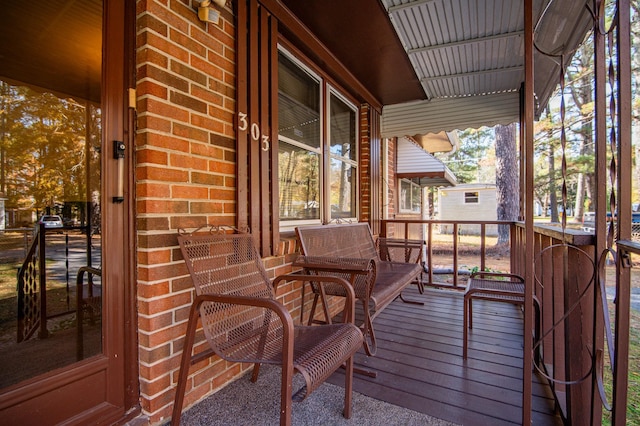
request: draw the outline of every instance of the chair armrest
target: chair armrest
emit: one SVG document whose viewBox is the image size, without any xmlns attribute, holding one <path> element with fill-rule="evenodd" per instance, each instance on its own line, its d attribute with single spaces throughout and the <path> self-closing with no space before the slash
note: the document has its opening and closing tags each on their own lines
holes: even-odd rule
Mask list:
<svg viewBox="0 0 640 426">
<path fill-rule="evenodd" d="M 292 369 L 294 356 L 294 327 L 293 320 L 288 310 L 280 303 L 274 299 L 243 296 L 213 295 L 206 294 L 197 296 L 192 306 L 190 316 L 189 327 L 193 327 L 192 322 L 197 324 L 194 317 L 203 303 L 208 302 L 225 303 L 238 305 L 253 306 L 268 309 L 276 313 L 282 324 L 282 368 Z"/>
<path fill-rule="evenodd" d="M 339 272 L 361 274 L 367 274 L 372 270 L 375 259 L 357 258 L 344 258 L 321 256 L 300 256 L 293 262 L 293 266 L 301 267 L 307 270 L 330 272 Z"/>
<path fill-rule="evenodd" d="M 379 255 L 382 261 L 409 262 L 413 262 L 413 258 L 415 258 L 415 263 L 421 263 L 423 250 L 424 240 L 379 237 L 376 244 Z M 402 259 L 397 259 L 397 250 L 392 249 L 402 249 L 401 254 Z M 396 256 L 391 256 L 393 252 Z"/>
<path fill-rule="evenodd" d="M 471 274 L 470 279 L 477 278 L 491 279 L 492 278 L 510 278 L 510 282 L 523 282 L 525 281 L 523 277 L 516 274 L 506 273 L 492 272 L 478 271 Z"/>
<path fill-rule="evenodd" d="M 273 299 L 257 297 L 242 296 L 216 295 L 205 294 L 205 295 L 197 295 L 193 305 L 198 311 L 203 302 L 211 302 L 260 307 L 268 309 L 275 312 L 281 320 L 282 323 L 285 330 L 288 330 L 290 335 L 293 336 L 293 320 L 288 310 L 280 303 Z"/>
<path fill-rule="evenodd" d="M 324 283 L 329 282 L 337 284 L 344 288 L 346 295 L 344 318 L 343 322 L 355 323 L 355 295 L 353 287 L 348 281 L 343 278 L 335 276 L 317 275 L 309 275 L 298 272 L 292 272 L 292 273 L 281 275 L 275 278 L 273 282 L 274 290 L 275 290 L 281 281 L 295 281 Z"/>
</svg>

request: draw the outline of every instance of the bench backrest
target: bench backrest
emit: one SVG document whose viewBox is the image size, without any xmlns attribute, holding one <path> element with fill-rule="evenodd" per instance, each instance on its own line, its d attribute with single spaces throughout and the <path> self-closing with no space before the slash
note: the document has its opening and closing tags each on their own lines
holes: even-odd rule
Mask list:
<svg viewBox="0 0 640 426">
<path fill-rule="evenodd" d="M 302 254 L 309 256 L 324 256 L 340 258 L 350 258 L 379 259 L 374 240 L 370 228 L 367 222 L 339 225 L 331 225 L 304 227 L 295 228 L 301 245 Z"/>
</svg>

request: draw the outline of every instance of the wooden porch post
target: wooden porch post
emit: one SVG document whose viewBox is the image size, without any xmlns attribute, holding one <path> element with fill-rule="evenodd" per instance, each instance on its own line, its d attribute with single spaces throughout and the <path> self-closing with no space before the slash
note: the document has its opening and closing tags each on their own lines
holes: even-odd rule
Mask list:
<svg viewBox="0 0 640 426">
<path fill-rule="evenodd" d="M 524 206 L 525 236 L 525 292 L 524 315 L 524 343 L 523 366 L 523 382 L 522 425 L 530 425 L 532 421 L 532 351 L 533 347 L 531 333 L 533 322 L 534 255 L 533 251 L 534 245 L 533 213 L 534 173 L 533 167 L 534 151 L 533 143 L 534 103 L 534 66 L 533 55 L 534 51 L 533 38 L 533 0 L 525 0 L 524 19 L 524 46 L 525 50 L 524 59 L 525 64 L 524 122 L 523 144 L 524 148 L 525 176 L 525 202 Z"/>
<path fill-rule="evenodd" d="M 617 236 L 619 240 L 629 240 L 631 233 L 631 114 L 630 21 L 630 0 L 617 0 L 618 18 L 617 45 L 618 65 L 618 123 L 619 141 L 618 146 L 617 191 L 619 195 L 617 210 Z M 616 303 L 615 345 L 613 407 L 612 425 L 626 425 L 626 413 L 628 374 L 629 331 L 630 323 L 629 319 L 630 309 L 629 303 Z M 617 264 L 616 298 L 620 301 L 630 301 L 630 264 L 619 257 Z"/>
<path fill-rule="evenodd" d="M 606 188 L 608 175 L 606 162 L 607 146 L 607 131 L 606 127 L 607 111 L 606 79 L 607 73 L 606 62 L 604 16 L 604 0 L 594 0 L 594 8 L 600 16 L 594 23 L 595 108 L 595 188 Z M 607 196 L 606 191 L 597 190 L 595 196 L 595 251 L 594 258 L 597 262 L 607 246 L 606 239 L 606 211 Z M 594 318 L 595 324 L 593 338 L 594 348 L 603 348 L 604 335 L 603 330 L 604 319 L 602 306 L 596 297 L 594 305 Z M 594 368 L 592 392 L 592 418 L 595 424 L 600 424 L 602 413 L 602 406 L 595 381 L 597 373 Z M 593 282 L 596 287 L 597 282 Z"/>
</svg>

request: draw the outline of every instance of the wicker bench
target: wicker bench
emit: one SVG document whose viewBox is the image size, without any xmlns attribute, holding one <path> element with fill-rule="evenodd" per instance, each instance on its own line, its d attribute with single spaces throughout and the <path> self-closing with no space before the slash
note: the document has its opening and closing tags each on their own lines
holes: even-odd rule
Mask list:
<svg viewBox="0 0 640 426">
<path fill-rule="evenodd" d="M 402 262 L 382 261 L 379 255 L 371 232 L 367 223 L 352 223 L 354 224 L 300 227 L 296 231 L 303 255 L 293 264 L 304 268 L 308 274 L 340 276 L 350 282 L 353 286 L 356 298 L 361 303 L 363 315 L 361 328 L 365 337 L 364 347 L 367 355 L 374 355 L 376 351 L 376 341 L 372 321 L 386 306 L 401 295 L 402 291 L 421 275 L 421 264 L 414 262 Z M 344 290 L 327 282 L 321 286 L 316 283 L 312 283 L 314 298 L 309 319 L 310 324 L 315 322 L 315 311 L 320 300 L 324 310 L 324 322 L 332 322 L 324 296 L 343 296 Z"/>
</svg>

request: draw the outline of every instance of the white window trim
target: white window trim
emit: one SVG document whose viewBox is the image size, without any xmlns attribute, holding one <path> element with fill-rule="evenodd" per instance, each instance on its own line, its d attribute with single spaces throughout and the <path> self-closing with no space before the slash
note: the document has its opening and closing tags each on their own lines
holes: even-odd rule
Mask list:
<svg viewBox="0 0 640 426">
<path fill-rule="evenodd" d="M 422 214 L 423 195 L 422 187 L 409 179 L 401 178 L 398 184 L 398 212 L 405 214 Z M 402 181 L 410 184 L 412 188 L 415 187 L 420 187 L 420 209 L 416 211 L 416 210 L 402 208 Z"/>
<path fill-rule="evenodd" d="M 320 87 L 320 134 L 320 148 L 315 148 L 278 134 L 278 140 L 316 153 L 320 156 L 321 165 L 319 170 L 320 180 L 320 202 L 321 208 L 320 219 L 304 220 L 279 220 L 280 232 L 293 231 L 297 226 L 312 225 L 332 222 L 336 219 L 331 218 L 331 210 L 330 203 L 324 200 L 330 200 L 330 182 L 326 181 L 330 175 L 330 167 L 331 159 L 335 158 L 351 165 L 356 174 L 355 183 L 355 197 L 354 216 L 340 219 L 357 221 L 360 207 L 359 190 L 360 181 L 359 176 L 360 169 L 359 140 L 359 107 L 348 99 L 338 90 L 283 46 L 279 44 L 278 51 L 284 55 L 293 63 L 318 82 Z M 355 112 L 355 161 L 330 153 L 330 126 L 328 122 L 330 115 L 330 95 L 334 95 Z"/>
<path fill-rule="evenodd" d="M 327 120 L 330 120 L 330 96 L 333 95 L 353 110 L 356 119 L 355 126 L 355 160 L 351 160 L 338 155 L 332 154 L 330 150 L 331 132 L 331 127 L 328 121 L 326 128 L 327 136 L 325 146 L 327 156 L 324 162 L 325 174 L 330 180 L 330 171 L 331 159 L 336 159 L 351 165 L 356 174 L 354 191 L 356 196 L 354 209 L 354 216 L 345 218 L 340 218 L 340 220 L 351 221 L 357 221 L 359 213 L 359 200 L 358 198 L 359 190 L 359 112 L 358 108 L 354 103 L 350 101 L 335 88 L 327 83 L 326 96 L 322 99 L 326 101 L 326 114 Z M 324 217 L 328 223 L 337 220 L 331 217 L 331 202 L 322 204 Z M 330 200 L 330 187 L 329 182 L 322 182 L 327 183 L 326 188 L 326 192 L 324 193 L 325 199 Z"/>
</svg>

